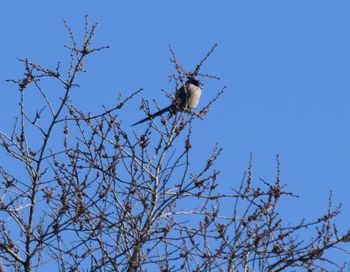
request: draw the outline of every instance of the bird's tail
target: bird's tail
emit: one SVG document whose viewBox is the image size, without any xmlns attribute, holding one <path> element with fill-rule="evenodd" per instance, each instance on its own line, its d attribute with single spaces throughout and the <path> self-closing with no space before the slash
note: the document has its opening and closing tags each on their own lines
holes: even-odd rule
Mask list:
<svg viewBox="0 0 350 272">
<path fill-rule="evenodd" d="M 160 110 L 159 111 L 148 116 L 148 117 L 141 120 L 131 125 L 131 126 L 135 126 L 139 124 L 155 118 L 155 117 L 159 116 L 168 111 L 170 111 L 171 107 L 172 106 L 169 106 L 165 108 Z"/>
</svg>

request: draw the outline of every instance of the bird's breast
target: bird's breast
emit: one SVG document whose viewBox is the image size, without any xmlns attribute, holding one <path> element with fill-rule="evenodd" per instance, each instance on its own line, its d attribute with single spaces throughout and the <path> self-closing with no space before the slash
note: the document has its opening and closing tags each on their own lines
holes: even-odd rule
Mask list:
<svg viewBox="0 0 350 272">
<path fill-rule="evenodd" d="M 189 96 L 188 103 L 187 105 L 188 109 L 195 109 L 197 106 L 199 102 L 201 95 L 201 88 L 193 85 L 191 85 L 188 90 L 190 95 Z"/>
</svg>

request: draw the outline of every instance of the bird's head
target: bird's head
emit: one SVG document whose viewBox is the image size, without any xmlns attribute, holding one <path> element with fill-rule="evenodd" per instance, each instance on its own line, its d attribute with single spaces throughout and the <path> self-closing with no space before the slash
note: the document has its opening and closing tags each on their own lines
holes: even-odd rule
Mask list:
<svg viewBox="0 0 350 272">
<path fill-rule="evenodd" d="M 187 81 L 185 82 L 191 84 L 192 84 L 198 87 L 201 87 L 202 84 L 199 82 L 201 81 L 199 81 L 193 77 L 189 77 Z"/>
</svg>

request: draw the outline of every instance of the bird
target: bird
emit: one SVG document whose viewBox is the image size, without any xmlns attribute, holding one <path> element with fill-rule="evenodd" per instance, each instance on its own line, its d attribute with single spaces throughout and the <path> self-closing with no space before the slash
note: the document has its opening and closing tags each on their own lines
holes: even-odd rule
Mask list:
<svg viewBox="0 0 350 272">
<path fill-rule="evenodd" d="M 191 111 L 196 108 L 199 102 L 201 95 L 202 90 L 201 87 L 201 83 L 196 79 L 192 77 L 187 80 L 183 86 L 176 90 L 175 97 L 171 105 L 162 109 L 155 113 L 151 114 L 147 117 L 131 125 L 131 126 L 135 126 L 142 123 L 150 120 L 156 117 L 161 115 L 166 112 L 170 112 L 170 116 L 178 112 L 185 111 Z"/>
</svg>

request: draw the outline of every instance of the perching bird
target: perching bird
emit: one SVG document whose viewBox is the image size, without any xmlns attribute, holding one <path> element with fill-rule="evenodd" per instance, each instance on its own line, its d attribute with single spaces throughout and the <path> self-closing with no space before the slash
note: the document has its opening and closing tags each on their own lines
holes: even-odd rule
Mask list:
<svg viewBox="0 0 350 272">
<path fill-rule="evenodd" d="M 182 87 L 179 88 L 176 92 L 175 97 L 171 105 L 155 113 L 150 115 L 146 118 L 139 121 L 131 125 L 134 126 L 152 119 L 163 114 L 163 113 L 168 112 L 171 114 L 175 114 L 176 112 L 185 111 L 190 111 L 196 108 L 198 104 L 201 95 L 201 91 L 200 82 L 193 78 L 189 78 Z"/>
</svg>

